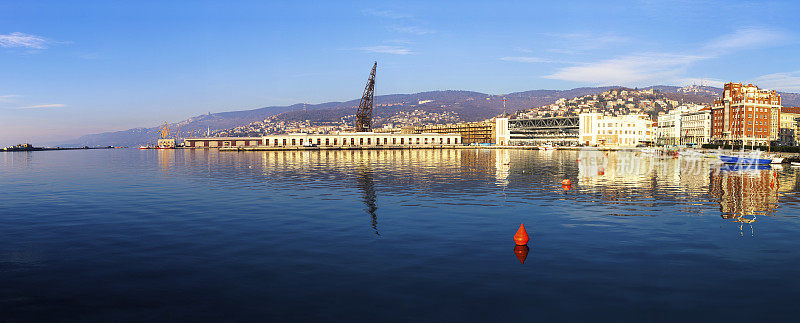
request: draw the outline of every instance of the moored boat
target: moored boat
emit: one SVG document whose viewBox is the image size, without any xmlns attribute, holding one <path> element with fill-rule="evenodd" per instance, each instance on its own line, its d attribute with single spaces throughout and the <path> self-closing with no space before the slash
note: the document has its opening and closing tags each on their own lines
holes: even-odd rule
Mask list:
<svg viewBox="0 0 800 323">
<path fill-rule="evenodd" d="M 766 165 L 771 164 L 773 160 L 768 158 L 749 157 L 739 156 L 723 155 L 718 156 L 723 163 L 730 164 L 734 164 L 757 165 Z"/>
</svg>

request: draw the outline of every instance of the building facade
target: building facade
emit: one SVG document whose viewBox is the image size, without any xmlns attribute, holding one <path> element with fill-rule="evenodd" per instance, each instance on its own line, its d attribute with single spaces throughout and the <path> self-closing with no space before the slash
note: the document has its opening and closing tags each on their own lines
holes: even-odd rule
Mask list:
<svg viewBox="0 0 800 323">
<path fill-rule="evenodd" d="M 321 134 L 310 134 L 302 133 L 278 135 L 268 135 L 260 137 L 235 137 L 203 138 L 190 138 L 184 140 L 184 146 L 191 148 L 249 147 L 311 147 L 315 146 L 351 148 L 362 147 L 419 147 L 463 145 L 460 134 L 436 134 L 432 133 L 412 134 L 390 133 L 358 132 L 356 133 Z"/>
<path fill-rule="evenodd" d="M 681 144 L 681 120 L 682 122 L 681 114 L 688 109 L 684 105 L 671 110 L 668 113 L 658 116 L 657 120 L 656 139 L 656 143 L 660 145 L 676 145 Z"/>
<path fill-rule="evenodd" d="M 495 132 L 496 122 L 490 122 L 482 121 L 480 122 L 472 122 L 452 124 L 436 125 L 420 126 L 414 127 L 405 132 L 420 134 L 425 133 L 452 134 L 460 134 L 464 144 L 481 143 L 497 143 Z"/>
<path fill-rule="evenodd" d="M 712 116 L 710 107 L 701 106 L 701 108 L 694 111 L 690 110 L 681 114 L 681 143 L 685 145 L 695 145 L 699 146 L 711 142 L 712 124 Z"/>
<path fill-rule="evenodd" d="M 653 124 L 649 116 L 636 114 L 617 116 L 604 115 L 600 113 L 584 113 L 579 115 L 579 143 L 583 145 L 592 146 L 635 146 L 645 144 L 652 144 L 654 135 Z"/>
<path fill-rule="evenodd" d="M 765 90 L 751 84 L 744 85 L 740 83 L 728 83 L 724 85 L 722 98 L 715 100 L 712 109 L 712 137 L 714 142 L 729 144 L 759 145 L 764 146 L 779 139 L 780 125 L 781 96 L 773 90 Z"/>
<path fill-rule="evenodd" d="M 553 144 L 570 146 L 574 146 L 578 144 L 579 127 L 579 116 L 561 116 L 559 117 L 527 118 L 521 119 L 513 119 L 509 121 L 509 125 L 510 141 L 512 145 L 532 145 Z"/>
<path fill-rule="evenodd" d="M 782 107 L 780 114 L 780 139 L 779 141 L 780 145 L 789 146 L 797 146 L 800 141 L 800 107 Z"/>
</svg>

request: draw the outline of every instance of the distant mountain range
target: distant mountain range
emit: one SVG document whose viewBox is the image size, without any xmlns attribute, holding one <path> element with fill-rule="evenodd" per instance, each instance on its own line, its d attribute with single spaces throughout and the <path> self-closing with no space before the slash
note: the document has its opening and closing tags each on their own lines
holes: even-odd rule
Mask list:
<svg viewBox="0 0 800 323">
<path fill-rule="evenodd" d="M 383 116 L 402 111 L 424 110 L 434 112 L 445 110 L 457 112 L 463 121 L 476 121 L 491 118 L 503 113 L 503 99 L 506 99 L 506 112 L 510 113 L 520 110 L 550 104 L 561 98 L 570 99 L 576 97 L 601 93 L 621 86 L 607 86 L 603 87 L 585 87 L 568 90 L 538 90 L 510 93 L 503 95 L 493 95 L 477 92 L 452 90 L 423 92 L 412 94 L 395 94 L 375 96 L 375 116 Z M 345 116 L 354 114 L 360 99 L 355 99 L 344 102 L 331 102 L 319 104 L 296 104 L 288 106 L 276 106 L 247 110 L 204 114 L 181 121 L 169 124 L 173 132 L 180 127 L 181 134 L 185 136 L 193 133 L 199 135 L 206 132 L 232 128 L 263 120 L 268 117 L 280 114 L 283 119 L 294 120 L 337 121 Z M 86 135 L 69 142 L 54 143 L 64 146 L 95 146 L 99 145 L 130 146 L 153 144 L 158 137 L 159 125 L 149 128 L 137 128 L 120 131 Z M 684 102 L 703 103 L 711 103 L 721 92 L 721 88 L 707 87 L 652 86 L 644 89 L 653 89 L 661 91 L 668 98 Z M 800 106 L 800 94 L 792 93 L 781 93 L 784 106 Z"/>
</svg>

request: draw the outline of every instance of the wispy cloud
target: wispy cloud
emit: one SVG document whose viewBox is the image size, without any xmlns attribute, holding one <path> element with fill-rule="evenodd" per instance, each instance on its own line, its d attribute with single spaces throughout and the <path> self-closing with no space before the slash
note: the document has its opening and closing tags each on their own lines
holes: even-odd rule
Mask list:
<svg viewBox="0 0 800 323">
<path fill-rule="evenodd" d="M 730 50 L 739 49 L 754 48 L 773 45 L 781 42 L 787 39 L 789 36 L 782 32 L 761 27 L 745 27 L 734 32 L 720 37 L 707 43 L 704 47 L 705 50 L 716 52 L 722 52 Z"/>
<path fill-rule="evenodd" d="M 9 95 L 0 95 L 0 103 L 10 102 L 14 100 L 12 99 L 19 97 L 19 95 L 15 95 L 11 94 Z"/>
<path fill-rule="evenodd" d="M 717 58 L 731 52 L 733 49 L 742 50 L 772 46 L 780 43 L 786 36 L 780 32 L 763 28 L 743 28 L 734 32 L 709 41 L 697 51 L 684 53 L 680 52 L 664 53 L 646 52 L 621 56 L 594 62 L 560 68 L 555 73 L 545 76 L 545 78 L 586 83 L 599 84 L 631 85 L 655 82 L 660 84 L 675 83 L 681 83 L 691 79 L 684 75 L 691 65 L 700 61 Z"/>
<path fill-rule="evenodd" d="M 394 46 L 381 45 L 377 46 L 370 46 L 358 48 L 360 50 L 365 52 L 376 53 L 390 54 L 401 55 L 406 55 L 415 54 L 412 50 L 406 47 L 400 46 Z"/>
<path fill-rule="evenodd" d="M 391 31 L 402 33 L 412 34 L 417 35 L 422 35 L 431 34 L 435 33 L 435 31 L 415 26 L 391 26 L 387 28 Z"/>
<path fill-rule="evenodd" d="M 34 35 L 26 34 L 18 32 L 13 32 L 15 33 L 0 35 L 0 47 L 9 48 L 17 48 L 40 49 L 46 49 L 48 45 L 49 41 L 42 37 Z"/>
<path fill-rule="evenodd" d="M 384 18 L 397 19 L 403 19 L 412 18 L 412 16 L 407 14 L 400 13 L 390 10 L 380 10 L 370 9 L 362 10 L 362 13 L 372 16 Z"/>
<path fill-rule="evenodd" d="M 662 80 L 673 80 L 679 77 L 685 70 L 688 65 L 705 58 L 700 56 L 654 53 L 645 53 L 641 54 L 625 56 L 582 65 L 565 67 L 544 78 L 600 84 L 635 84 L 649 81 Z"/>
<path fill-rule="evenodd" d="M 49 108 L 57 108 L 64 107 L 67 105 L 63 104 L 45 104 L 41 105 L 37 105 L 20 107 L 16 108 L 17 109 L 30 109 Z"/>
<path fill-rule="evenodd" d="M 500 60 L 505 61 L 513 62 L 530 63 L 551 63 L 552 61 L 548 59 L 538 57 L 520 56 L 515 56 L 513 57 L 501 57 Z"/>
<path fill-rule="evenodd" d="M 760 86 L 772 89 L 789 92 L 800 92 L 800 71 L 794 71 L 792 72 L 776 73 L 760 76 L 753 80 Z"/>
</svg>

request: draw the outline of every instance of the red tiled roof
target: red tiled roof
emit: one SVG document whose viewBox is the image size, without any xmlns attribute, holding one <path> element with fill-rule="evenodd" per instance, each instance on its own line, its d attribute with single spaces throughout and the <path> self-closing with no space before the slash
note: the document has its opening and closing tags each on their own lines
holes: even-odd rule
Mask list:
<svg viewBox="0 0 800 323">
<path fill-rule="evenodd" d="M 800 107 L 781 107 L 781 113 L 789 113 L 800 114 Z"/>
</svg>

